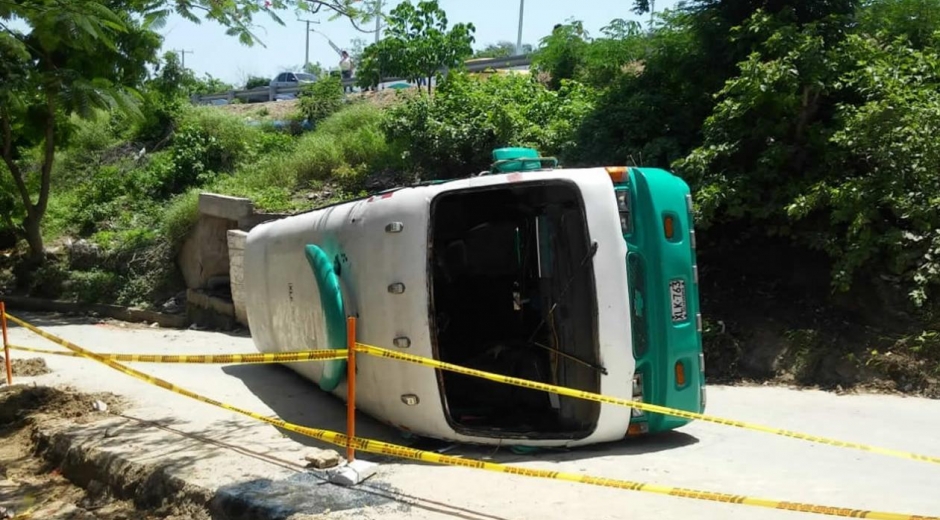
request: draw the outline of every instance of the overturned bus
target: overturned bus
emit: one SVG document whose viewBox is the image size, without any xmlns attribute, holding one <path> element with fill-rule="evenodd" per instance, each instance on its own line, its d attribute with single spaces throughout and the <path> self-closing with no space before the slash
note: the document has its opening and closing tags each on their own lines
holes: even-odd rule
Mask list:
<svg viewBox="0 0 940 520">
<path fill-rule="evenodd" d="M 565 169 L 531 149 L 496 149 L 493 169 L 472 177 L 403 187 L 259 225 L 248 234 L 244 263 L 247 314 L 255 345 L 261 352 L 346 348 L 345 315 L 358 316 L 356 337 L 359 342 L 481 370 L 695 412 L 704 411 L 705 395 L 695 244 L 689 187 L 680 178 L 660 169 L 622 167 Z M 578 446 L 675 429 L 689 421 L 517 387 L 387 359 L 359 355 L 357 366 L 357 407 L 381 421 L 417 435 L 467 443 L 537 446 Z M 345 359 L 320 363 L 293 363 L 290 368 L 340 398 L 346 397 Z"/>
</svg>

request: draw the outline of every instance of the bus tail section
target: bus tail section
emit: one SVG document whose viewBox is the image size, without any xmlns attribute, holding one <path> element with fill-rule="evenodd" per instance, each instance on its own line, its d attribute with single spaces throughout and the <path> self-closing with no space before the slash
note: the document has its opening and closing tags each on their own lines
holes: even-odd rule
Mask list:
<svg viewBox="0 0 940 520">
<path fill-rule="evenodd" d="M 633 354 L 636 360 L 636 370 L 633 383 L 633 399 L 657 405 L 699 413 L 705 411 L 705 383 L 701 336 L 702 328 L 690 188 L 682 179 L 664 170 L 651 168 L 608 168 L 614 182 L 623 235 L 628 247 L 626 262 L 630 290 Z M 628 434 L 634 435 L 672 430 L 687 423 L 686 419 L 634 410 Z"/>
</svg>

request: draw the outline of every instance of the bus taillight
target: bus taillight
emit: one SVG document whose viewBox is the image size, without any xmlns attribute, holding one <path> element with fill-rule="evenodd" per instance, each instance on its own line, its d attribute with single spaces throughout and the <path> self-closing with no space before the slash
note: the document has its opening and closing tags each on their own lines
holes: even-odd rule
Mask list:
<svg viewBox="0 0 940 520">
<path fill-rule="evenodd" d="M 664 227 L 665 237 L 668 241 L 673 239 L 675 229 L 673 217 L 670 215 L 664 216 Z"/>
<path fill-rule="evenodd" d="M 686 382 L 685 367 L 681 360 L 676 362 L 675 367 L 676 385 L 681 388 L 685 386 Z"/>
</svg>

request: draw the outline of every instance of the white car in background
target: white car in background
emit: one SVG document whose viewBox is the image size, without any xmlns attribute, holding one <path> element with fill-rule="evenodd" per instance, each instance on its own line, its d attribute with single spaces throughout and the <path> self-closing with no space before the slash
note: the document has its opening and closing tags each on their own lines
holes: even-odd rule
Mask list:
<svg viewBox="0 0 940 520">
<path fill-rule="evenodd" d="M 282 72 L 275 78 L 270 81 L 270 86 L 278 88 L 289 87 L 294 87 L 312 83 L 316 81 L 316 76 L 312 74 L 301 72 Z M 281 100 L 296 99 L 296 95 L 287 93 L 279 94 L 274 95 L 276 100 Z"/>
</svg>

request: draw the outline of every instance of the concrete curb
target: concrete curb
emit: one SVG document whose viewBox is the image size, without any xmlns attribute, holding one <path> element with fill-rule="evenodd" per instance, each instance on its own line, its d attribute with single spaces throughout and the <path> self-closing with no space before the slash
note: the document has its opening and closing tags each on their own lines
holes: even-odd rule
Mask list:
<svg viewBox="0 0 940 520">
<path fill-rule="evenodd" d="M 99 447 L 82 432 L 71 432 L 46 424 L 36 423 L 32 435 L 38 455 L 57 466 L 62 475 L 79 487 L 86 489 L 94 482 L 102 484 L 116 497 L 123 500 L 131 500 L 138 508 L 153 509 L 168 506 L 183 508 L 190 506 L 207 510 L 213 520 L 281 520 L 285 518 L 283 506 L 265 497 L 246 497 L 241 494 L 221 490 L 215 491 L 193 484 L 175 475 L 169 464 L 144 464 L 130 460 L 120 452 L 115 452 Z"/>
<path fill-rule="evenodd" d="M 327 472 L 299 471 L 289 478 L 276 480 L 252 478 L 217 488 L 210 488 L 189 481 L 173 456 L 143 463 L 132 458 L 140 452 L 127 451 L 127 447 L 108 447 L 103 441 L 112 436 L 118 437 L 127 422 L 119 415 L 84 425 L 78 425 L 53 419 L 34 419 L 31 434 L 36 454 L 53 465 L 72 483 L 84 489 L 105 487 L 115 498 L 132 501 L 141 510 L 159 510 L 170 507 L 178 511 L 177 518 L 197 510 L 206 511 L 213 520 L 285 520 L 295 518 L 313 518 L 331 511 L 354 510 L 359 507 L 385 504 L 391 501 L 388 497 L 357 492 L 355 488 L 327 485 L 329 477 Z"/>
<path fill-rule="evenodd" d="M 15 296 L 0 296 L 0 300 L 5 302 L 9 310 L 17 310 L 33 312 L 54 312 L 84 314 L 96 313 L 101 316 L 128 322 L 141 322 L 158 323 L 161 327 L 183 329 L 189 327 L 190 321 L 186 315 L 176 315 L 104 304 L 91 304 Z"/>
<path fill-rule="evenodd" d="M 165 467 L 146 465 L 130 461 L 119 454 L 97 448 L 79 433 L 72 433 L 37 422 L 33 427 L 32 438 L 36 446 L 36 452 L 44 459 L 56 465 L 64 476 L 77 486 L 87 489 L 93 480 L 102 483 L 118 498 L 132 500 L 137 506 L 154 507 L 169 504 L 189 503 L 209 509 L 214 495 L 210 490 L 192 485 L 169 474 Z"/>
</svg>

